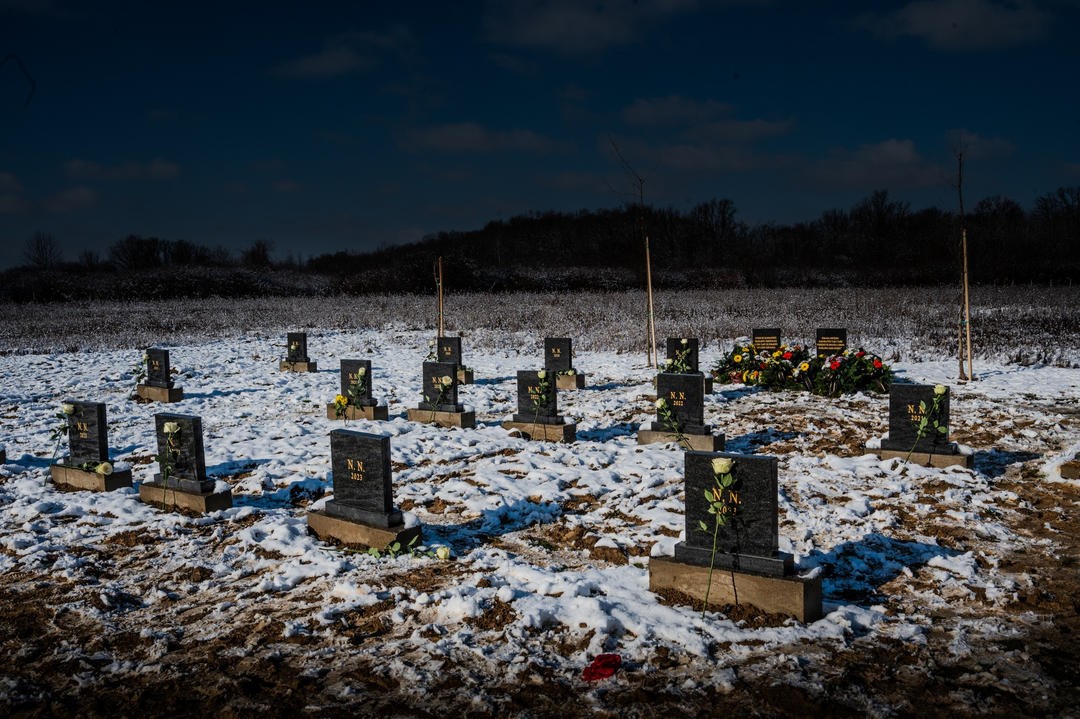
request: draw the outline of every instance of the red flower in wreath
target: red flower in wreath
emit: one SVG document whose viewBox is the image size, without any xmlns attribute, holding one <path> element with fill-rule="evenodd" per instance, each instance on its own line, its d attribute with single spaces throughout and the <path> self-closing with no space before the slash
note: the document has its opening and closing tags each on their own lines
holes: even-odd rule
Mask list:
<svg viewBox="0 0 1080 719">
<path fill-rule="evenodd" d="M 833 360 L 830 364 L 830 369 L 834 371 L 838 370 L 841 366 L 841 362 L 838 360 Z"/>
<path fill-rule="evenodd" d="M 858 358 L 862 358 L 866 355 L 865 351 L 859 350 L 856 354 L 857 359 Z"/>
<path fill-rule="evenodd" d="M 759 364 L 759 369 L 765 369 L 766 366 L 764 362 L 763 362 Z"/>
<path fill-rule="evenodd" d="M 883 365 L 880 359 L 875 358 L 873 361 L 873 365 L 875 369 L 881 369 Z"/>
<path fill-rule="evenodd" d="M 792 358 L 792 354 L 789 350 L 788 352 L 784 352 L 782 356 L 784 360 L 789 360 Z"/>
</svg>

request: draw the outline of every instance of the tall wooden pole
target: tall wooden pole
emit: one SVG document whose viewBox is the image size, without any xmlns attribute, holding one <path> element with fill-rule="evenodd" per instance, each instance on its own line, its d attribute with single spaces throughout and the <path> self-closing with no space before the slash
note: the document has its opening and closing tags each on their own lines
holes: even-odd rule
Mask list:
<svg viewBox="0 0 1080 719">
<path fill-rule="evenodd" d="M 966 350 L 968 366 L 968 376 L 971 381 L 975 381 L 976 377 L 973 370 L 973 364 L 971 334 L 970 311 L 968 266 L 967 251 L 967 239 L 966 228 L 962 228 L 961 234 L 962 242 L 963 268 L 963 293 L 964 315 L 964 326 L 966 338 Z"/>
<path fill-rule="evenodd" d="M 964 151 L 962 147 L 955 151 L 958 164 L 956 189 L 957 187 L 960 218 L 961 240 L 961 291 L 962 301 L 961 314 L 958 324 L 958 352 L 959 376 L 960 380 L 974 379 L 970 329 L 970 311 L 968 265 L 966 225 L 966 220 L 963 196 L 963 169 Z M 967 357 L 967 371 L 965 372 L 964 360 L 965 348 Z"/>
<path fill-rule="evenodd" d="M 444 310 L 443 287 L 443 280 L 442 259 L 440 255 L 436 262 L 436 278 L 437 296 L 436 300 L 437 318 L 437 337 L 444 337 Z"/>
<path fill-rule="evenodd" d="M 657 367 L 657 352 L 653 297 L 651 277 L 651 262 L 648 233 L 644 236 L 646 267 L 647 291 L 647 310 L 648 314 L 647 323 L 647 361 L 653 368 Z"/>
</svg>

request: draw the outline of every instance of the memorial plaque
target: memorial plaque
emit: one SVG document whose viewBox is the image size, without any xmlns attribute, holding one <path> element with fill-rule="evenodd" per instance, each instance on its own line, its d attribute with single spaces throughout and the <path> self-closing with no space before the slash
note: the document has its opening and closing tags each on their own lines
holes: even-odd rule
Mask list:
<svg viewBox="0 0 1080 719">
<path fill-rule="evenodd" d="M 169 354 L 168 350 L 154 348 L 146 349 L 147 363 L 145 384 L 149 386 L 169 389 L 173 387 L 171 376 Z"/>
<path fill-rule="evenodd" d="M 376 402 L 372 397 L 372 377 L 370 360 L 357 360 L 341 359 L 340 364 L 340 394 L 349 399 L 351 404 L 357 406 L 376 406 Z M 356 386 L 359 380 L 359 397 L 354 397 L 349 393 Z"/>
<path fill-rule="evenodd" d="M 752 330 L 752 341 L 755 351 L 760 352 L 765 351 L 772 352 L 778 349 L 781 345 L 780 329 L 776 328 L 770 328 L 764 329 L 758 328 Z"/>
<path fill-rule="evenodd" d="M 537 371 L 527 371 L 523 370 L 517 372 L 518 404 L 518 411 L 513 418 L 515 422 L 524 423 L 555 424 L 564 424 L 564 417 L 558 415 L 557 404 L 557 389 L 554 375 L 545 371 L 545 376 L 542 381 Z"/>
<path fill-rule="evenodd" d="M 176 488 L 186 492 L 207 493 L 213 491 L 214 483 L 206 477 L 201 418 L 196 416 L 166 413 L 154 414 L 157 440 L 159 467 L 162 458 L 167 452 L 171 467 L 167 486 Z M 164 431 L 165 423 L 175 423 L 180 430 L 168 436 Z M 155 482 L 160 482 L 161 475 L 155 475 Z"/>
<path fill-rule="evenodd" d="M 697 338 L 667 338 L 666 343 L 666 357 L 676 362 L 681 358 L 683 362 L 688 368 L 686 372 L 691 373 L 695 373 L 699 372 L 699 343 Z"/>
<path fill-rule="evenodd" d="M 914 452 L 941 453 L 954 454 L 958 452 L 956 445 L 950 442 L 947 433 L 938 432 L 932 426 L 928 426 L 923 437 L 916 442 L 918 427 L 923 415 L 920 403 L 929 411 L 933 408 L 934 392 L 934 385 L 894 384 L 890 386 L 889 401 L 889 436 L 881 441 L 881 449 L 906 452 L 914 448 Z M 939 423 L 948 427 L 950 419 L 949 392 L 947 388 L 945 393 L 942 397 L 937 415 Z"/>
<path fill-rule="evenodd" d="M 287 347 L 286 362 L 308 363 L 310 361 L 308 356 L 307 345 L 307 338 L 306 333 L 300 332 L 291 332 L 287 334 Z"/>
<path fill-rule="evenodd" d="M 657 407 L 657 420 L 652 423 L 652 430 L 662 432 L 674 432 L 675 428 L 671 427 L 668 419 L 664 417 L 665 411 L 670 412 L 674 421 L 678 423 L 678 429 L 687 434 L 710 434 L 711 427 L 703 424 L 704 410 L 703 406 L 704 392 L 704 377 L 700 374 L 664 373 L 657 374 L 657 401 L 665 399 L 665 408 Z"/>
<path fill-rule="evenodd" d="M 329 515 L 360 523 L 384 528 L 402 524 L 403 518 L 401 512 L 393 508 L 391 466 L 389 437 L 340 429 L 330 433 L 334 498 L 326 503 L 325 512 Z"/>
<path fill-rule="evenodd" d="M 713 459 L 724 458 L 732 459 L 731 474 L 734 480 L 732 490 L 737 498 L 733 513 L 717 531 L 715 567 L 776 576 L 790 575 L 794 572 L 793 556 L 778 551 L 778 502 L 777 457 L 741 455 L 718 452 L 686 452 L 684 456 L 685 480 L 685 540 L 675 545 L 675 560 L 708 567 L 712 553 L 715 516 L 708 512 L 710 504 L 705 492 L 712 493 L 716 487 Z M 701 521 L 708 527 L 706 532 L 700 528 Z"/>
<path fill-rule="evenodd" d="M 818 328 L 816 334 L 816 351 L 818 355 L 822 355 L 829 356 L 842 354 L 847 348 L 847 332 L 846 328 Z"/>
<path fill-rule="evenodd" d="M 423 381 L 422 400 L 419 405 L 419 409 L 446 412 L 462 412 L 463 408 L 458 402 L 457 364 L 451 362 L 423 362 Z M 443 381 L 449 377 L 449 384 Z"/>
<path fill-rule="evenodd" d="M 544 338 L 544 369 L 550 372 L 561 372 L 573 369 L 572 348 L 572 340 L 568 338 Z"/>
<path fill-rule="evenodd" d="M 462 354 L 461 337 L 439 337 L 437 340 L 437 354 L 439 362 L 453 363 L 458 366 L 464 366 L 462 360 Z"/>
<path fill-rule="evenodd" d="M 106 415 L 106 405 L 102 403 L 67 400 L 63 403 L 72 405 L 75 409 L 73 414 L 67 415 L 69 446 L 69 458 L 67 464 L 76 467 L 89 463 L 99 463 L 109 460 Z"/>
</svg>

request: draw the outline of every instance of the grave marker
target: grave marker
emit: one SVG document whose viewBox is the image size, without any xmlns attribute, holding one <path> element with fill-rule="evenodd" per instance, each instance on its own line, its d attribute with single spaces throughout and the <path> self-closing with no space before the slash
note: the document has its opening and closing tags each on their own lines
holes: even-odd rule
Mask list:
<svg viewBox="0 0 1080 719">
<path fill-rule="evenodd" d="M 664 372 L 657 375 L 656 420 L 651 423 L 649 429 L 641 429 L 638 433 L 638 444 L 675 441 L 685 449 L 695 449 L 705 451 L 716 451 L 724 448 L 724 438 L 723 434 L 713 435 L 711 426 L 704 424 L 704 377 L 701 373 L 685 374 Z"/>
<path fill-rule="evenodd" d="M 323 510 L 308 512 L 308 525 L 321 538 L 331 538 L 347 544 L 357 544 L 381 549 L 397 541 L 404 550 L 412 542 L 420 542 L 421 528 L 417 526 L 405 529 L 402 512 L 393 506 L 392 480 L 389 437 L 339 429 L 330 433 L 333 499 L 327 501 Z"/>
<path fill-rule="evenodd" d="M 839 355 L 846 351 L 847 347 L 847 332 L 846 328 L 819 328 L 816 332 L 816 354 L 826 356 Z"/>
<path fill-rule="evenodd" d="M 159 413 L 154 416 L 158 460 L 160 473 L 155 474 L 152 482 L 143 482 L 139 489 L 140 498 L 143 502 L 161 507 L 186 509 L 202 513 L 232 507 L 231 489 L 215 493 L 215 482 L 206 475 L 201 418 L 197 416 L 166 413 Z"/>
<path fill-rule="evenodd" d="M 305 332 L 287 332 L 286 357 L 279 364 L 279 369 L 283 371 L 300 372 L 317 372 L 317 362 L 311 361 L 308 355 L 307 336 Z"/>
<path fill-rule="evenodd" d="M 436 351 L 437 361 L 451 363 L 458 367 L 455 371 L 459 384 L 474 384 L 474 373 L 464 365 L 462 357 L 462 337 L 437 337 Z"/>
<path fill-rule="evenodd" d="M 919 438 L 918 425 L 927 412 L 933 412 L 936 386 L 915 384 L 892 384 L 889 393 L 889 436 L 881 440 L 879 448 L 866 448 L 865 453 L 878 455 L 883 459 L 893 458 L 908 459 L 916 464 L 940 467 L 957 465 L 973 467 L 973 456 L 960 453 L 957 445 L 949 440 L 947 431 L 943 433 L 931 426 L 933 421 L 947 429 L 950 425 L 950 392 L 945 386 L 935 416 L 930 417 L 931 423 Z"/>
<path fill-rule="evenodd" d="M 755 352 L 759 353 L 763 351 L 773 352 L 781 347 L 781 334 L 779 328 L 756 328 L 752 330 L 752 342 Z"/>
<path fill-rule="evenodd" d="M 340 364 L 340 387 L 339 396 L 347 402 L 341 406 L 338 401 L 327 404 L 327 418 L 350 420 L 364 419 L 371 420 L 388 420 L 388 407 L 374 399 L 372 393 L 372 369 L 370 360 L 341 359 Z"/>
<path fill-rule="evenodd" d="M 130 469 L 116 470 L 109 461 L 109 454 L 106 412 L 106 405 L 102 403 L 65 400 L 63 407 L 72 409 L 70 414 L 66 414 L 69 445 L 69 455 L 66 460 L 50 466 L 50 473 L 54 484 L 93 491 L 108 491 L 132 485 L 132 475 Z"/>
<path fill-rule="evenodd" d="M 174 385 L 171 375 L 170 359 L 168 350 L 157 348 L 150 348 L 145 351 L 146 373 L 145 383 L 137 384 L 136 389 L 137 396 L 146 401 L 156 401 L 168 403 L 176 402 L 183 399 L 183 389 Z"/>
<path fill-rule="evenodd" d="M 544 338 L 544 370 L 555 375 L 557 389 L 566 390 L 581 389 L 585 387 L 585 374 L 577 371 L 573 366 L 572 338 Z"/>
<path fill-rule="evenodd" d="M 457 364 L 442 362 L 423 362 L 423 375 L 422 398 L 417 408 L 407 410 L 408 420 L 435 424 L 442 426 L 471 427 L 475 426 L 475 411 L 465 411 L 464 406 L 458 403 L 458 385 Z"/>
<path fill-rule="evenodd" d="M 576 440 L 576 424 L 566 422 L 564 417 L 558 414 L 557 399 L 558 389 L 553 376 L 548 370 L 536 371 L 521 370 L 517 372 L 518 410 L 511 421 L 506 421 L 501 424 L 506 429 L 519 432 L 527 438 L 571 442 Z"/>
<path fill-rule="evenodd" d="M 701 603 L 708 590 L 710 605 L 719 606 L 735 602 L 753 605 L 767 612 L 788 614 L 803 622 L 814 621 L 822 616 L 821 575 L 810 578 L 795 576 L 792 556 L 778 550 L 778 498 L 777 461 L 775 457 L 740 455 L 712 452 L 686 452 L 684 456 L 685 488 L 685 539 L 675 545 L 675 558 L 653 557 L 650 561 L 650 590 L 675 589 Z M 715 460 L 730 460 L 730 490 L 719 489 Z M 723 501 L 726 521 L 717 527 L 715 514 L 709 514 L 710 505 L 719 498 Z M 713 568 L 711 585 L 709 579 L 710 562 Z M 716 536 L 715 555 L 713 551 L 714 531 Z"/>
</svg>

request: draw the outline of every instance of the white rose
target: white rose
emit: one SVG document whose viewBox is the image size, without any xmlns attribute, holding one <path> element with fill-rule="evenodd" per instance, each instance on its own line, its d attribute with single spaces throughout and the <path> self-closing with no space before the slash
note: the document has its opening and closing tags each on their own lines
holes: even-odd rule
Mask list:
<svg viewBox="0 0 1080 719">
<path fill-rule="evenodd" d="M 945 394 L 947 390 L 945 386 L 941 384 L 936 384 L 933 390 L 934 394 L 940 396 Z"/>
<path fill-rule="evenodd" d="M 442 377 L 440 381 L 443 386 L 448 387 L 452 384 L 453 381 L 451 377 L 447 375 Z"/>
<path fill-rule="evenodd" d="M 435 554 L 438 559 L 444 561 L 449 560 L 451 555 L 451 551 L 449 547 L 445 546 L 440 546 L 435 550 Z"/>
<path fill-rule="evenodd" d="M 75 413 L 76 409 L 74 405 L 69 403 L 63 403 L 61 407 L 62 411 L 66 415 L 72 415 Z"/>
<path fill-rule="evenodd" d="M 365 367 L 362 367 L 358 368 L 357 373 L 358 377 L 364 377 L 366 374 L 366 369 Z"/>
<path fill-rule="evenodd" d="M 178 423 L 174 422 L 166 422 L 163 424 L 162 431 L 167 435 L 175 434 L 179 432 L 179 427 Z"/>
<path fill-rule="evenodd" d="M 655 404 L 656 408 L 661 409 L 665 407 L 666 406 L 666 402 L 664 398 L 658 398 L 655 402 Z"/>
<path fill-rule="evenodd" d="M 712 460 L 712 469 L 715 475 L 723 475 L 728 473 L 731 471 L 733 464 L 733 460 L 729 458 L 716 458 Z"/>
<path fill-rule="evenodd" d="M 684 346 L 688 345 L 688 339 L 686 338 L 682 338 L 681 340 L 681 344 Z"/>
<path fill-rule="evenodd" d="M 108 475 L 112 474 L 113 470 L 113 466 L 108 462 L 102 462 L 95 468 L 95 472 L 102 475 Z"/>
<path fill-rule="evenodd" d="M 539 380 L 542 380 L 546 378 L 546 371 L 544 370 L 540 370 L 537 372 L 537 376 Z"/>
</svg>

